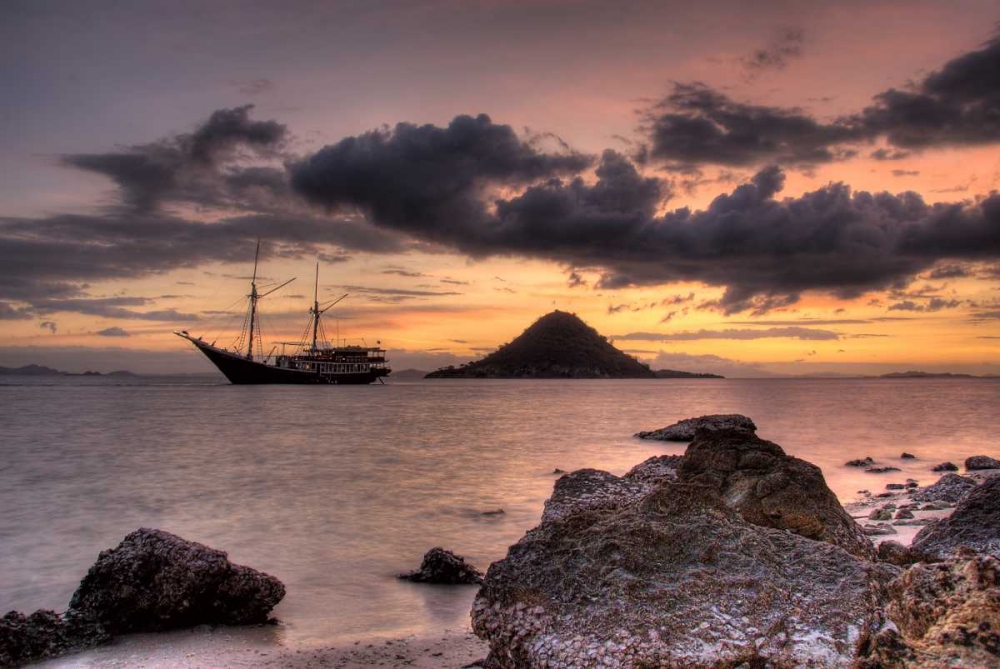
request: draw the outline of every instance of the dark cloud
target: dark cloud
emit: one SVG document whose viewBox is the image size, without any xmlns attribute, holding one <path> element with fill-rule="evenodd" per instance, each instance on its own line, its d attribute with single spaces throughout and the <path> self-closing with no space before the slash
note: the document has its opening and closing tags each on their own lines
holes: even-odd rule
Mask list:
<svg viewBox="0 0 1000 669">
<path fill-rule="evenodd" d="M 0 301 L 0 320 L 27 320 L 33 318 L 33 313 L 28 309 L 15 307 L 6 302 Z"/>
<path fill-rule="evenodd" d="M 96 332 L 94 334 L 105 337 L 129 337 L 132 335 L 121 327 L 109 327 Z"/>
<path fill-rule="evenodd" d="M 153 300 L 143 297 L 112 297 L 110 298 L 89 298 L 54 300 L 39 300 L 31 303 L 31 310 L 41 314 L 68 312 L 112 318 L 160 321 L 193 321 L 198 319 L 197 315 L 178 312 L 174 309 L 160 310 L 137 311 L 128 307 L 149 305 Z"/>
<path fill-rule="evenodd" d="M 362 294 L 370 300 L 395 303 L 427 297 L 442 297 L 463 295 L 463 293 L 451 291 L 414 290 L 372 287 L 353 285 L 339 285 L 334 287 L 352 294 Z"/>
<path fill-rule="evenodd" d="M 1000 88 L 996 84 L 1000 63 L 1000 38 L 993 39 L 979 49 L 953 59 L 906 90 L 889 89 L 874 96 L 872 104 L 857 112 L 828 122 L 819 121 L 801 110 L 741 103 L 701 83 L 675 83 L 670 94 L 646 111 L 644 128 L 650 143 L 645 155 L 680 170 L 690 170 L 701 164 L 745 166 L 772 162 L 787 165 L 812 165 L 855 156 L 849 145 L 883 138 L 891 147 L 874 150 L 869 156 L 877 160 L 894 160 L 906 157 L 910 151 L 936 147 L 979 145 L 1000 142 Z"/>
<path fill-rule="evenodd" d="M 764 329 L 735 329 L 713 330 L 702 329 L 697 331 L 665 333 L 639 332 L 612 336 L 614 340 L 629 341 L 691 341 L 711 339 L 742 340 L 753 340 L 771 338 L 790 338 L 802 340 L 836 340 L 840 338 L 839 334 L 833 331 L 802 327 L 776 327 Z"/>
<path fill-rule="evenodd" d="M 913 170 L 895 169 L 890 172 L 895 177 L 905 177 L 918 176 L 921 172 L 918 170 Z"/>
<path fill-rule="evenodd" d="M 578 272 L 573 271 L 569 273 L 567 284 L 570 289 L 571 288 L 588 285 L 588 283 Z"/>
<path fill-rule="evenodd" d="M 403 277 L 414 278 L 427 277 L 428 275 L 420 272 L 407 270 L 400 268 L 390 268 L 382 270 L 382 274 L 395 275 Z"/>
<path fill-rule="evenodd" d="M 969 277 L 973 275 L 970 270 L 960 265 L 945 264 L 934 268 L 929 274 L 929 278 L 938 280 L 945 279 Z"/>
<path fill-rule="evenodd" d="M 49 330 L 50 333 L 55 334 L 57 331 L 57 323 L 53 321 L 42 321 L 39 325 L 40 328 Z"/>
<path fill-rule="evenodd" d="M 801 28 L 789 27 L 784 27 L 763 47 L 755 50 L 741 59 L 741 63 L 748 77 L 752 79 L 764 71 L 784 69 L 790 61 L 802 56 L 804 41 L 804 33 Z"/>
<path fill-rule="evenodd" d="M 889 312 L 890 311 L 936 312 L 941 310 L 956 308 L 962 305 L 963 301 L 953 299 L 949 300 L 937 297 L 935 297 L 922 304 L 910 300 L 906 300 L 893 304 L 888 307 Z"/>
</svg>

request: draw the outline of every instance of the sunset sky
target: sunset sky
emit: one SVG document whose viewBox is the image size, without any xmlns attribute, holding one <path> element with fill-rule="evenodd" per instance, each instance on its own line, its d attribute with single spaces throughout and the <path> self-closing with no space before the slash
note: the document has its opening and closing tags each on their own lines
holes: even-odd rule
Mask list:
<svg viewBox="0 0 1000 669">
<path fill-rule="evenodd" d="M 1000 375 L 1000 8 L 995 1 L 609 3 L 568 0 L 494 2 L 58 2 L 4 1 L 0 22 L 0 365 L 44 364 L 72 371 L 209 372 L 213 366 L 171 331 L 183 329 L 224 346 L 236 337 L 258 236 L 264 287 L 298 278 L 260 304 L 268 342 L 299 340 L 307 324 L 315 262 L 320 261 L 320 299 L 350 296 L 326 314 L 327 335 L 388 348 L 394 369 L 428 369 L 469 360 L 496 348 L 553 308 L 575 312 L 622 348 L 657 367 L 749 377 L 782 374 L 867 374 L 914 369 Z"/>
</svg>

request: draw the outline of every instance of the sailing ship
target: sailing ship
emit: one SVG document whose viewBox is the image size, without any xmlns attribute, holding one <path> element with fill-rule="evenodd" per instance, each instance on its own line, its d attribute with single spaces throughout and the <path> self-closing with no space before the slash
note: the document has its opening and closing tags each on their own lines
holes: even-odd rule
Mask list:
<svg viewBox="0 0 1000 669">
<path fill-rule="evenodd" d="M 174 331 L 176 335 L 189 341 L 199 350 L 234 384 L 369 384 L 377 380 L 381 382 L 390 372 L 385 356 L 385 350 L 380 347 L 341 345 L 329 346 L 321 321 L 322 314 L 348 296 L 346 294 L 321 306 L 318 296 L 319 267 L 317 263 L 313 305 L 309 308 L 310 320 L 306 333 L 311 333 L 311 346 L 306 335 L 301 342 L 279 342 L 283 347 L 291 343 L 297 352 L 287 355 L 283 352 L 276 355 L 277 346 L 264 356 L 258 309 L 258 301 L 288 285 L 294 278 L 262 294 L 257 291 L 257 270 L 260 245 L 258 241 L 246 312 L 240 335 L 232 349 L 218 347 L 184 331 Z"/>
</svg>

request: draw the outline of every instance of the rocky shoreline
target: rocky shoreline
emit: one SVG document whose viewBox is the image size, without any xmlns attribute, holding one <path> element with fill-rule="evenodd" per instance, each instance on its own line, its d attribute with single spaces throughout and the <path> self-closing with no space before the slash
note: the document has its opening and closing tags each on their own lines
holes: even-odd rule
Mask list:
<svg viewBox="0 0 1000 669">
<path fill-rule="evenodd" d="M 126 648 L 140 664 L 198 666 L 328 666 L 349 669 L 372 666 L 522 668 L 775 667 L 1000 667 L 1000 470 L 984 467 L 998 462 L 985 456 L 968 459 L 965 476 L 937 466 L 945 474 L 932 486 L 891 481 L 891 468 L 867 458 L 843 466 L 862 466 L 887 487 L 842 507 L 817 467 L 758 437 L 751 419 L 727 414 L 683 421 L 682 430 L 695 429 L 685 455 L 652 456 L 621 477 L 589 468 L 561 475 L 539 521 L 483 575 L 457 555 L 438 548 L 429 550 L 418 570 L 400 576 L 419 583 L 482 584 L 472 608 L 472 631 L 455 630 L 434 639 L 407 637 L 308 650 L 238 641 L 222 650 L 210 641 L 220 635 L 250 639 L 285 593 L 277 578 L 229 562 L 226 554 L 158 530 L 141 529 L 127 536 L 117 548 L 101 553 L 64 612 L 9 613 L 0 622 L 0 666 L 16 666 L 85 648 L 77 666 L 134 666 L 121 656 Z M 246 625 L 247 635 L 199 632 L 220 625 Z M 201 639 L 180 663 L 168 650 Z M 677 431 L 665 427 L 657 438 L 676 438 Z"/>
</svg>

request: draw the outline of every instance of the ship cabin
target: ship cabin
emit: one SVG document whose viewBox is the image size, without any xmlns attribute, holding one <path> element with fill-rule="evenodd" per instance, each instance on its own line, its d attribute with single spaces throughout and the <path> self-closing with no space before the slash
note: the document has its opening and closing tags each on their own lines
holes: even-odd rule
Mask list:
<svg viewBox="0 0 1000 669">
<path fill-rule="evenodd" d="M 324 376 L 329 375 L 355 374 L 384 376 L 388 374 L 384 349 L 358 346 L 343 346 L 332 348 L 319 348 L 305 351 L 296 355 L 278 355 L 275 360 L 275 366 L 288 369 L 314 372 Z"/>
</svg>

